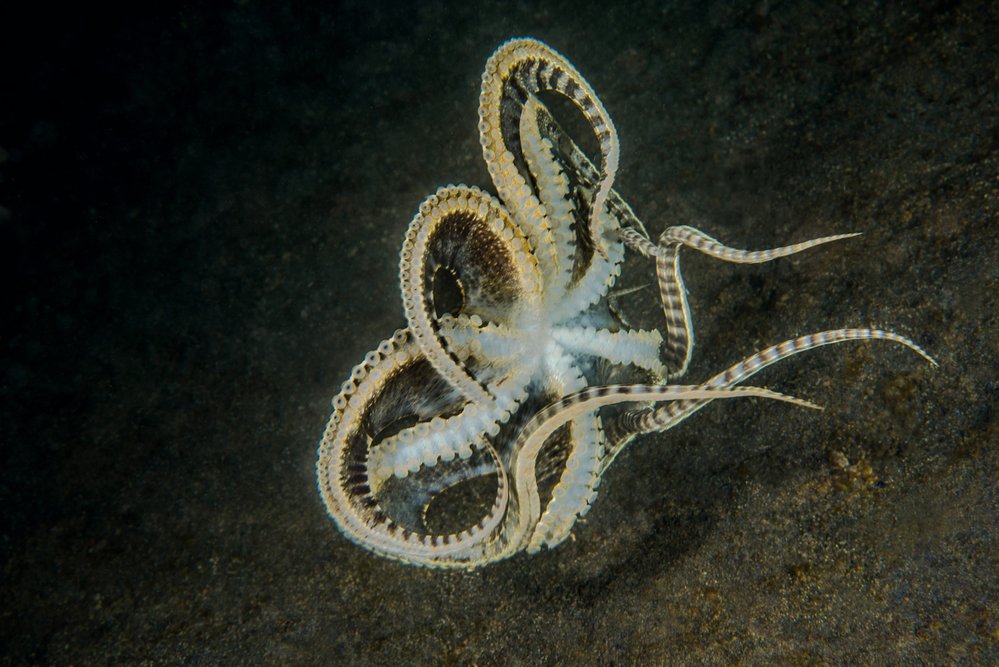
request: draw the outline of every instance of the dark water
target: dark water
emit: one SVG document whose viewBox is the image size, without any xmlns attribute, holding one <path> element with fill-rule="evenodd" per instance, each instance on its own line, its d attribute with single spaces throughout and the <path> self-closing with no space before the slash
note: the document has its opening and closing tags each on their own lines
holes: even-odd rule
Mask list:
<svg viewBox="0 0 999 667">
<path fill-rule="evenodd" d="M 0 223 L 5 299 L 1 346 L 2 664 L 750 663 L 999 662 L 999 475 L 997 295 L 999 291 L 999 10 L 990 2 L 856 3 L 643 3 L 625 7 L 443 3 L 369 8 L 363 3 L 292 9 L 252 1 L 100 16 L 84 10 L 5 18 L 0 105 Z M 699 337 L 689 377 L 704 378 L 768 343 L 809 331 L 874 323 L 911 335 L 942 361 L 937 371 L 887 343 L 818 350 L 767 371 L 761 382 L 827 405 L 821 415 L 753 400 L 713 406 L 665 435 L 641 439 L 614 463 L 592 512 L 562 548 L 466 574 L 432 572 L 383 561 L 348 543 L 326 517 L 314 481 L 315 447 L 336 390 L 354 363 L 403 322 L 395 272 L 404 229 L 424 196 L 446 182 L 489 185 L 476 134 L 478 81 L 485 59 L 505 38 L 540 37 L 565 54 L 595 87 L 616 123 L 623 148 L 617 186 L 654 232 L 687 221 L 741 247 L 761 248 L 842 231 L 864 231 L 862 238 L 768 265 L 740 268 L 689 255 L 683 260 Z M 647 290 L 629 302 L 655 323 L 655 295 Z M 648 266 L 633 264 L 629 285 L 649 280 Z"/>
</svg>

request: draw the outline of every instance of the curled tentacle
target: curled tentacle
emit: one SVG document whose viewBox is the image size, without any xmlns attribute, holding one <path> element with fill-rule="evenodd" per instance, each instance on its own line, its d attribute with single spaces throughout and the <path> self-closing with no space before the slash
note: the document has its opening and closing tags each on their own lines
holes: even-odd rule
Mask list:
<svg viewBox="0 0 999 667">
<path fill-rule="evenodd" d="M 409 517 L 418 516 L 423 507 L 408 511 L 392 508 L 400 500 L 393 497 L 384 479 L 374 485 L 368 463 L 371 452 L 384 442 L 384 433 L 392 431 L 402 415 L 422 423 L 462 402 L 462 397 L 443 381 L 426 360 L 409 331 L 401 330 L 367 356 L 357 368 L 334 401 L 334 410 L 320 445 L 317 473 L 319 488 L 329 512 L 344 533 L 354 541 L 387 557 L 430 566 L 447 567 L 464 567 L 492 557 L 492 553 L 503 549 L 498 540 L 510 503 L 508 473 L 493 446 L 487 441 L 479 442 L 480 461 L 456 459 L 444 475 L 451 483 L 482 475 L 485 470 L 496 471 L 495 496 L 481 514 L 458 531 L 439 533 L 407 521 Z M 405 502 L 422 502 L 422 496 L 406 496 Z"/>
<path fill-rule="evenodd" d="M 525 160 L 520 131 L 520 122 L 525 104 L 542 90 L 560 93 L 576 105 L 590 124 L 599 145 L 601 173 L 593 197 L 587 228 L 588 238 L 599 252 L 604 253 L 601 216 L 612 189 L 618 164 L 619 150 L 617 135 L 612 121 L 590 85 L 563 56 L 546 45 L 533 39 L 513 39 L 501 45 L 488 60 L 482 79 L 479 113 L 479 129 L 484 158 L 500 197 L 511 209 L 518 220 L 536 218 L 539 202 L 528 181 L 532 177 Z"/>
<path fill-rule="evenodd" d="M 441 313 L 435 312 L 435 282 L 442 271 L 451 276 L 460 291 L 458 311 L 486 320 L 503 322 L 515 315 L 520 304 L 539 301 L 542 285 L 536 262 L 524 236 L 499 202 L 476 188 L 452 186 L 440 190 L 425 201 L 411 223 L 401 252 L 400 278 L 407 321 L 418 344 L 433 367 L 470 400 L 481 405 L 490 405 L 496 400 L 487 388 L 447 346 L 438 321 Z"/>
</svg>

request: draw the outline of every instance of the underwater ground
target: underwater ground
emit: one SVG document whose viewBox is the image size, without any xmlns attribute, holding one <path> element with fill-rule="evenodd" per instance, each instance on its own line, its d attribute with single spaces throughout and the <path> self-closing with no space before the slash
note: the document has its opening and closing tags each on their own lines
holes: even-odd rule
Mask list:
<svg viewBox="0 0 999 667">
<path fill-rule="evenodd" d="M 362 1 L 299 9 L 252 1 L 98 16 L 85 9 L 5 20 L 0 137 L 0 249 L 5 289 L 0 348 L 1 664 L 982 664 L 999 662 L 999 9 L 993 2 L 646 2 L 611 8 L 605 3 L 401 3 L 371 9 Z M 611 466 L 592 511 L 560 549 L 467 572 L 433 572 L 382 560 L 348 542 L 326 515 L 315 484 L 316 446 L 338 386 L 364 354 L 403 323 L 396 268 L 404 231 L 422 199 L 440 185 L 459 181 L 489 187 L 476 132 L 479 76 L 492 49 L 512 36 L 534 36 L 561 50 L 590 81 L 615 121 L 622 143 L 617 188 L 655 234 L 669 224 L 691 223 L 738 247 L 763 248 L 849 230 L 864 236 L 761 266 L 732 266 L 687 251 L 683 260 L 698 339 L 688 380 L 703 379 L 770 343 L 811 331 L 876 323 L 912 337 L 941 361 L 936 370 L 897 344 L 859 343 L 815 350 L 769 369 L 755 382 L 820 402 L 824 413 L 758 400 L 718 402 L 667 433 L 638 440 Z M 627 296 L 622 307 L 643 325 L 661 324 L 654 287 Z M 654 281 L 651 266 L 633 258 L 620 286 Z"/>
</svg>

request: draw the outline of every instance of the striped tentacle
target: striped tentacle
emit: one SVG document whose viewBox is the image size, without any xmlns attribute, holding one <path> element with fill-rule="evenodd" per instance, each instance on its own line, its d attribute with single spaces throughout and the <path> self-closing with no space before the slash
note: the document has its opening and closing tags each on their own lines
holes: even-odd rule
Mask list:
<svg viewBox="0 0 999 667">
<path fill-rule="evenodd" d="M 835 241 L 859 236 L 861 233 L 849 233 L 826 236 L 787 246 L 757 251 L 748 251 L 727 246 L 701 231 L 689 226 L 668 227 L 659 238 L 659 245 L 664 248 L 672 244 L 678 244 L 686 246 L 713 257 L 733 263 L 762 263 L 801 252 L 814 247 Z"/>
<path fill-rule="evenodd" d="M 605 238 L 604 257 L 598 256 L 594 258 L 584 274 L 577 282 L 577 288 L 570 297 L 570 302 L 562 306 L 562 312 L 575 314 L 584 310 L 607 294 L 609 287 L 620 274 L 620 264 L 624 257 L 622 243 L 648 257 L 655 257 L 660 248 L 648 238 L 648 234 L 642 222 L 616 190 L 612 189 L 608 196 L 603 217 L 603 231 Z M 568 146 L 568 154 L 564 157 L 583 190 L 593 191 L 600 177 L 599 171 L 571 139 L 566 137 L 558 142 L 560 146 Z M 562 136 L 561 130 L 554 124 L 550 131 L 558 136 Z M 608 288 L 599 288 L 605 284 Z"/>
<path fill-rule="evenodd" d="M 663 352 L 664 364 L 670 377 L 677 377 L 684 374 L 689 364 L 693 348 L 693 338 L 692 320 L 681 273 L 679 266 L 679 243 L 671 242 L 663 243 L 663 238 L 668 238 L 665 232 L 658 245 L 650 240 L 637 225 L 630 225 L 619 230 L 619 236 L 626 246 L 644 256 L 655 259 L 660 296 L 666 323 L 666 333 Z"/>
<path fill-rule="evenodd" d="M 552 494 L 545 511 L 537 523 L 528 551 L 533 553 L 545 545 L 552 547 L 562 542 L 567 536 L 578 515 L 585 514 L 596 493 L 595 489 L 599 481 L 600 456 L 605 451 L 600 418 L 594 413 L 583 413 L 568 423 L 569 453 L 558 481 L 552 490 Z M 585 389 L 587 382 L 569 354 L 554 348 L 550 351 L 546 363 L 549 369 L 546 390 L 556 396 L 570 395 Z"/>
<path fill-rule="evenodd" d="M 642 221 L 634 212 L 631 207 L 620 195 L 616 190 L 612 190 L 608 198 L 607 204 L 607 208 L 610 214 L 618 221 L 618 225 L 621 230 L 628 229 L 633 231 L 640 236 L 650 237 Z"/>
<path fill-rule="evenodd" d="M 753 396 L 786 401 L 805 407 L 816 408 L 813 403 L 757 387 L 711 387 L 695 385 L 608 385 L 589 388 L 556 401 L 539 411 L 522 430 L 514 446 L 510 461 L 513 483 L 512 496 L 516 496 L 518 511 L 512 514 L 502 529 L 513 553 L 531 541 L 531 533 L 541 517 L 540 501 L 535 467 L 540 449 L 547 439 L 563 425 L 580 416 L 606 406 L 630 402 L 673 401 Z"/>
<path fill-rule="evenodd" d="M 661 249 L 657 244 L 650 240 L 647 234 L 633 226 L 623 226 L 619 231 L 619 235 L 626 246 L 637 252 L 643 256 L 650 258 L 654 258 L 661 253 Z"/>
<path fill-rule="evenodd" d="M 910 348 L 934 366 L 939 364 L 918 345 L 906 337 L 894 333 L 876 329 L 839 329 L 801 336 L 767 348 L 749 357 L 710 379 L 705 385 L 720 388 L 731 387 L 768 366 L 794 355 L 822 346 L 857 340 L 884 340 L 896 342 Z M 706 404 L 707 400 L 675 402 L 657 409 L 638 413 L 632 417 L 631 427 L 635 432 L 644 433 L 666 430 L 688 417 Z"/>
<path fill-rule="evenodd" d="M 516 504 L 511 503 L 509 477 L 493 447 L 487 444 L 485 450 L 492 462 L 491 468 L 497 472 L 497 488 L 494 500 L 477 522 L 458 532 L 442 533 L 407 529 L 397 524 L 390 518 L 384 518 L 379 524 L 344 527 L 344 531 L 353 541 L 386 557 L 412 564 L 438 568 L 468 568 L 505 557 L 509 553 L 502 532 L 511 509 L 516 510 Z M 370 507 L 374 515 L 384 517 L 384 513 L 376 500 L 369 495 L 361 500 Z M 359 532 L 354 533 L 353 528 L 362 528 Z"/>
<path fill-rule="evenodd" d="M 627 237 L 641 248 L 639 251 L 654 254 L 662 304 L 666 322 L 666 344 L 664 348 L 664 360 L 673 378 L 686 373 L 694 346 L 694 338 L 690 311 L 679 263 L 679 250 L 681 246 L 686 246 L 722 260 L 737 263 L 761 263 L 800 252 L 825 243 L 852 237 L 859 234 L 843 234 L 824 237 L 788 246 L 758 251 L 747 251 L 726 246 L 699 230 L 688 226 L 668 227 L 659 238 L 658 251 L 652 251 L 647 240 L 637 239 L 633 233 Z"/>
<path fill-rule="evenodd" d="M 656 257 L 656 271 L 663 311 L 666 323 L 666 333 L 664 349 L 664 362 L 671 376 L 676 377 L 682 376 L 688 368 L 694 345 L 694 337 L 691 314 L 679 265 L 679 244 L 661 245 L 661 251 Z"/>
<path fill-rule="evenodd" d="M 511 150 L 508 162 L 524 172 L 524 176 L 533 179 L 558 256 L 559 270 L 572 270 L 572 288 L 567 299 L 562 299 L 565 274 L 558 271 L 558 279 L 545 281 L 545 303 L 558 308 L 557 318 L 566 319 L 586 310 L 604 296 L 619 274 L 623 253 L 615 233 L 623 225 L 645 232 L 643 224 L 615 190 L 608 188 L 607 176 L 598 169 L 559 126 L 534 94 L 533 79 L 529 78 L 520 91 L 523 98 L 517 136 L 506 136 L 501 126 L 497 138 L 504 138 Z M 573 223 L 578 214 L 574 207 L 573 186 L 576 194 L 591 202 L 589 227 L 577 227 Z M 525 185 L 515 195 L 511 208 L 516 211 L 529 190 Z M 537 248 L 539 259 L 544 266 L 541 255 L 551 252 Z M 505 190 L 497 183 L 501 196 L 506 201 Z M 580 248 L 596 247 L 596 254 Z M 576 183 L 571 184 L 567 172 L 571 172 Z M 535 208 L 533 202 L 526 209 L 533 214 Z M 513 170 L 503 169 L 502 174 L 509 175 Z M 510 176 L 519 184 L 519 175 Z M 514 75 L 512 82 L 521 80 Z"/>
</svg>

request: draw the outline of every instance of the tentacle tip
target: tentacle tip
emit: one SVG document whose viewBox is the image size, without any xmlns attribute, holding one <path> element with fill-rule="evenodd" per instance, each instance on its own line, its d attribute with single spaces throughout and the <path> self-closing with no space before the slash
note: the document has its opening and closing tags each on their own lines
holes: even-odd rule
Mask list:
<svg viewBox="0 0 999 667">
<path fill-rule="evenodd" d="M 908 346 L 918 354 L 934 368 L 938 368 L 940 364 L 936 359 L 922 348 L 908 340 Z"/>
<path fill-rule="evenodd" d="M 793 404 L 802 407 L 819 410 L 823 410 L 823 407 L 808 400 L 785 394 L 772 390 L 759 387 L 746 386 L 729 389 L 730 392 L 773 399 Z"/>
<path fill-rule="evenodd" d="M 783 400 L 803 408 L 811 409 L 820 411 L 824 411 L 825 407 L 809 400 L 791 396 L 784 395 Z"/>
<path fill-rule="evenodd" d="M 846 240 L 863 235 L 863 232 L 850 232 L 846 233 L 836 234 L 816 240 L 816 245 Z"/>
</svg>

